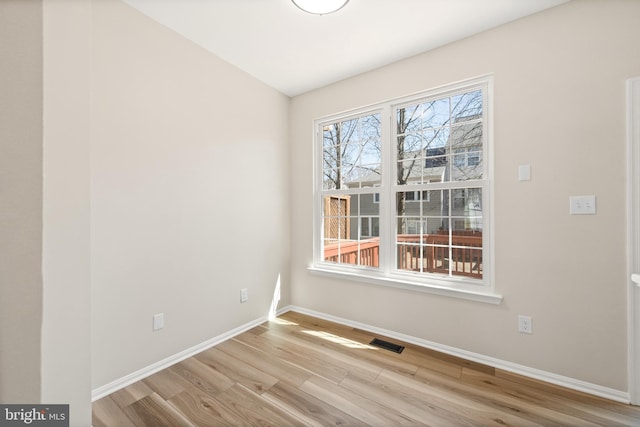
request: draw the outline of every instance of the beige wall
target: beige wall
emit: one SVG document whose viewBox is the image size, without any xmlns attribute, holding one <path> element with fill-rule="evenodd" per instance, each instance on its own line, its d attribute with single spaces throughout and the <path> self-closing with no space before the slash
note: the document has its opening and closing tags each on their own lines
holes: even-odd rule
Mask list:
<svg viewBox="0 0 640 427">
<path fill-rule="evenodd" d="M 90 316 L 89 221 L 89 176 L 91 69 L 91 1 L 45 0 L 43 8 L 43 75 L 44 79 L 43 116 L 44 125 L 43 140 L 43 241 L 42 245 L 43 263 L 42 389 L 41 403 L 66 403 L 70 405 L 70 425 L 81 427 L 91 423 L 90 340 Z"/>
<path fill-rule="evenodd" d="M 19 403 L 39 401 L 41 367 L 40 347 L 42 312 L 41 242 L 42 237 L 42 1 L 28 1 L 0 1 L 0 129 L 0 403 Z"/>
<path fill-rule="evenodd" d="M 268 314 L 279 274 L 283 285 L 281 306 L 288 304 L 288 218 L 289 208 L 288 169 L 289 160 L 287 126 L 289 99 L 120 2 L 103 0 L 94 2 L 93 24 L 94 42 L 91 165 L 92 358 L 94 389 Z M 165 329 L 152 333 L 152 315 L 165 313 Z M 248 288 L 249 302 L 239 303 L 240 288 Z"/>
<path fill-rule="evenodd" d="M 71 426 L 85 426 L 91 423 L 90 386 L 89 285 L 88 170 L 90 46 L 90 2 L 47 2 L 31 1 L 0 1 L 0 85 L 3 94 L 0 101 L 0 250 L 0 403 L 70 403 Z"/>
<path fill-rule="evenodd" d="M 292 304 L 507 361 L 622 391 L 627 391 L 627 363 L 625 233 L 625 78 L 640 74 L 640 25 L 640 1 L 575 1 L 447 46 L 292 99 L 291 110 L 292 161 Z M 309 275 L 307 268 L 312 258 L 312 163 L 311 122 L 315 118 L 488 73 L 494 73 L 495 270 L 495 286 L 505 299 L 499 306 Z M 567 208 L 569 195 L 596 194 L 599 213 L 594 216 L 570 216 Z M 524 335 L 517 332 L 517 314 L 532 315 L 534 335 Z M 532 181 L 519 183 L 517 173 L 519 164 L 532 164 Z"/>
</svg>

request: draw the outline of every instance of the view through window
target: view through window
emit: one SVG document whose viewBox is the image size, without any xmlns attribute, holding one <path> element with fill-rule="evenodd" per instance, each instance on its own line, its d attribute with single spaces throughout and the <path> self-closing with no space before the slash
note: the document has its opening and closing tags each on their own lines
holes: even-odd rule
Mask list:
<svg viewBox="0 0 640 427">
<path fill-rule="evenodd" d="M 366 111 L 332 118 L 318 122 L 318 151 L 321 164 L 316 194 L 319 199 L 316 225 L 320 243 L 315 263 L 337 270 L 394 277 L 410 277 L 414 280 L 461 279 L 483 283 L 486 268 L 488 215 L 487 129 L 488 117 L 487 100 L 488 84 L 486 80 L 461 87 L 451 88 L 380 105 Z"/>
</svg>

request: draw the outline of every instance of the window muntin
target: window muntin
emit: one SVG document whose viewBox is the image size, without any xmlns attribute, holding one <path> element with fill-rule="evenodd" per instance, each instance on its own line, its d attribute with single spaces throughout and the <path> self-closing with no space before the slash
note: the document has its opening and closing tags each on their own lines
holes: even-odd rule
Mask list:
<svg viewBox="0 0 640 427">
<path fill-rule="evenodd" d="M 411 101 L 377 106 L 376 112 L 353 117 L 346 117 L 319 123 L 323 141 L 323 172 L 333 171 L 333 178 L 328 186 L 323 180 L 322 198 L 333 192 L 350 197 L 350 211 L 343 216 L 349 218 L 348 235 L 335 237 L 325 233 L 316 263 L 327 263 L 352 274 L 357 271 L 365 277 L 372 270 L 392 279 L 403 281 L 457 285 L 463 282 L 478 285 L 488 285 L 488 213 L 482 208 L 488 206 L 487 139 L 487 110 L 486 105 L 488 80 L 476 84 L 428 95 Z M 388 114 L 392 119 L 387 128 L 380 119 Z M 371 254 L 371 246 L 377 244 L 376 255 Z M 327 248 L 336 249 L 332 256 L 328 256 Z M 323 211 L 323 220 L 333 216 Z M 340 160 L 335 156 L 338 152 L 343 153 Z"/>
</svg>

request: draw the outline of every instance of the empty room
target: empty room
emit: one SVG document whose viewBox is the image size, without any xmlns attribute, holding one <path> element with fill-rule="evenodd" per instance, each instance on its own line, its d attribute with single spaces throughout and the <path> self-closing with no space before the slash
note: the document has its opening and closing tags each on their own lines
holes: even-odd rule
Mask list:
<svg viewBox="0 0 640 427">
<path fill-rule="evenodd" d="M 70 426 L 253 425 L 640 425 L 640 251 L 640 0 L 0 0 L 0 389 L 0 424 L 58 404 Z"/>
</svg>

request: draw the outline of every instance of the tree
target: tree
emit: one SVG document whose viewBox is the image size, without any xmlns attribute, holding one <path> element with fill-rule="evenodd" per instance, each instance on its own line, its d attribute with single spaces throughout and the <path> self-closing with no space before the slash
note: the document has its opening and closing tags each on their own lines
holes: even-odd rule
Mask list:
<svg viewBox="0 0 640 427">
<path fill-rule="evenodd" d="M 347 181 L 352 181 L 368 173 L 380 174 L 380 119 L 378 113 L 327 125 L 323 129 L 323 172 L 325 189 L 342 189 Z"/>
</svg>

